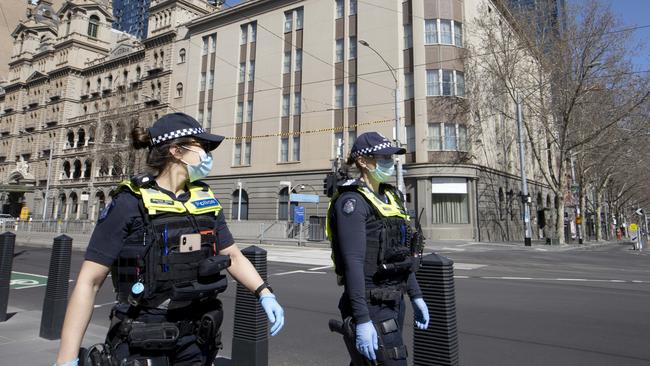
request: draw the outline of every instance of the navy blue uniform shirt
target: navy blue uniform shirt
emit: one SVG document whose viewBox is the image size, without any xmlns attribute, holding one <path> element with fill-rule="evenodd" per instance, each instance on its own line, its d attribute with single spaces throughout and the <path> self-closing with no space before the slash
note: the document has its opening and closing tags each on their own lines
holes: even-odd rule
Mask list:
<svg viewBox="0 0 650 366">
<path fill-rule="evenodd" d="M 122 191 L 115 195 L 110 203 L 102 212 L 90 239 L 84 259 L 110 267 L 118 257 L 123 245 L 124 239 L 130 234 L 140 229 L 143 225 L 143 220 L 138 207 L 140 198 L 127 191 Z M 233 244 L 234 240 L 227 226 L 223 212 L 222 210 L 215 216 L 215 229 L 219 251 Z M 181 202 L 185 202 L 191 197 L 187 190 L 177 197 L 171 192 L 156 185 L 156 189 Z"/>
<path fill-rule="evenodd" d="M 374 218 L 373 209 L 360 192 L 354 191 L 344 191 L 334 203 L 334 214 L 336 221 L 336 236 L 339 243 L 340 255 L 343 260 L 345 277 L 345 295 L 348 299 L 352 314 L 358 324 L 366 322 L 370 320 L 366 301 L 365 290 L 367 286 L 374 286 L 371 275 L 365 276 L 364 269 L 366 246 L 366 223 Z M 410 274 L 407 283 L 407 292 L 411 298 L 422 296 L 421 292 L 414 273 Z M 388 204 L 384 190 L 385 186 L 381 184 L 380 191 L 377 197 Z"/>
</svg>

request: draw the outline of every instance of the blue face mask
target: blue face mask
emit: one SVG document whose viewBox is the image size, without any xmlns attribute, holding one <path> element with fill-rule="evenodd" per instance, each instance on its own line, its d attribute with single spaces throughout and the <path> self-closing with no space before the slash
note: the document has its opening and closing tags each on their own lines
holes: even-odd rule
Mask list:
<svg viewBox="0 0 650 366">
<path fill-rule="evenodd" d="M 189 180 L 191 182 L 205 178 L 211 172 L 213 160 L 211 153 L 207 153 L 201 149 L 197 151 L 191 148 L 180 146 L 185 149 L 199 154 L 200 158 L 200 162 L 196 165 L 190 164 L 182 160 L 181 161 L 186 164 Z"/>
<path fill-rule="evenodd" d="M 376 165 L 375 169 L 368 171 L 372 179 L 380 183 L 385 182 L 390 179 L 393 175 L 395 171 L 394 165 L 394 161 L 391 159 L 376 159 Z"/>
</svg>

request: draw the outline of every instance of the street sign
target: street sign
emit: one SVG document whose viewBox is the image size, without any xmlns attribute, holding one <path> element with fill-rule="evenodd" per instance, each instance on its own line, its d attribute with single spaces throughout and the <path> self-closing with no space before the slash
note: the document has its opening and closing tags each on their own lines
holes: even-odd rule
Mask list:
<svg viewBox="0 0 650 366">
<path fill-rule="evenodd" d="M 636 210 L 635 213 L 640 216 L 644 216 L 644 210 L 641 208 L 640 208 Z"/>
<path fill-rule="evenodd" d="M 296 206 L 294 209 L 294 223 L 299 224 L 300 224 L 304 223 L 305 215 L 305 207 L 303 206 Z"/>
<path fill-rule="evenodd" d="M 633 223 L 634 224 L 630 224 L 629 229 L 632 231 L 637 231 L 638 227 L 638 225 Z"/>
<path fill-rule="evenodd" d="M 319 195 L 313 194 L 291 194 L 290 197 L 290 201 L 295 202 L 318 203 L 319 203 L 320 197 Z"/>
<path fill-rule="evenodd" d="M 576 221 L 576 225 L 581 225 L 582 223 L 582 216 L 577 216 L 575 220 Z"/>
</svg>

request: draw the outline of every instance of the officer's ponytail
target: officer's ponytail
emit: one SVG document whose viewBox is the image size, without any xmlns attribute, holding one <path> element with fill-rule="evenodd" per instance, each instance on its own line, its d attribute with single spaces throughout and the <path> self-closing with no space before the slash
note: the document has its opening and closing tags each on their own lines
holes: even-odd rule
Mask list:
<svg viewBox="0 0 650 366">
<path fill-rule="evenodd" d="M 141 149 L 151 147 L 151 139 L 149 134 L 148 129 L 141 127 L 136 125 L 131 131 L 132 145 L 135 149 Z"/>
</svg>

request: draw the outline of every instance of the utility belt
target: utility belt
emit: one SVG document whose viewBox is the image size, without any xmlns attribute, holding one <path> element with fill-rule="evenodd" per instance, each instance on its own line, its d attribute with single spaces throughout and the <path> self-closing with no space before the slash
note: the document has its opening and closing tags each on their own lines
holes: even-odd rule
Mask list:
<svg viewBox="0 0 650 366">
<path fill-rule="evenodd" d="M 373 304 L 380 304 L 393 305 L 397 304 L 402 300 L 403 296 L 406 291 L 406 284 L 400 284 L 391 286 L 379 287 L 370 289 L 366 289 L 366 300 Z"/>
<path fill-rule="evenodd" d="M 376 353 L 377 360 L 376 364 L 371 363 L 371 361 L 365 359 L 367 365 L 383 365 L 388 359 L 397 360 L 407 359 L 408 355 L 407 347 L 404 345 L 387 348 L 384 341 L 384 337 L 400 329 L 395 318 L 391 318 L 386 320 L 378 322 L 372 322 L 377 331 L 379 347 Z M 335 319 L 330 319 L 329 324 L 329 330 L 343 335 L 345 341 L 354 344 L 356 339 L 356 324 L 352 316 L 345 318 L 342 322 Z"/>
</svg>

